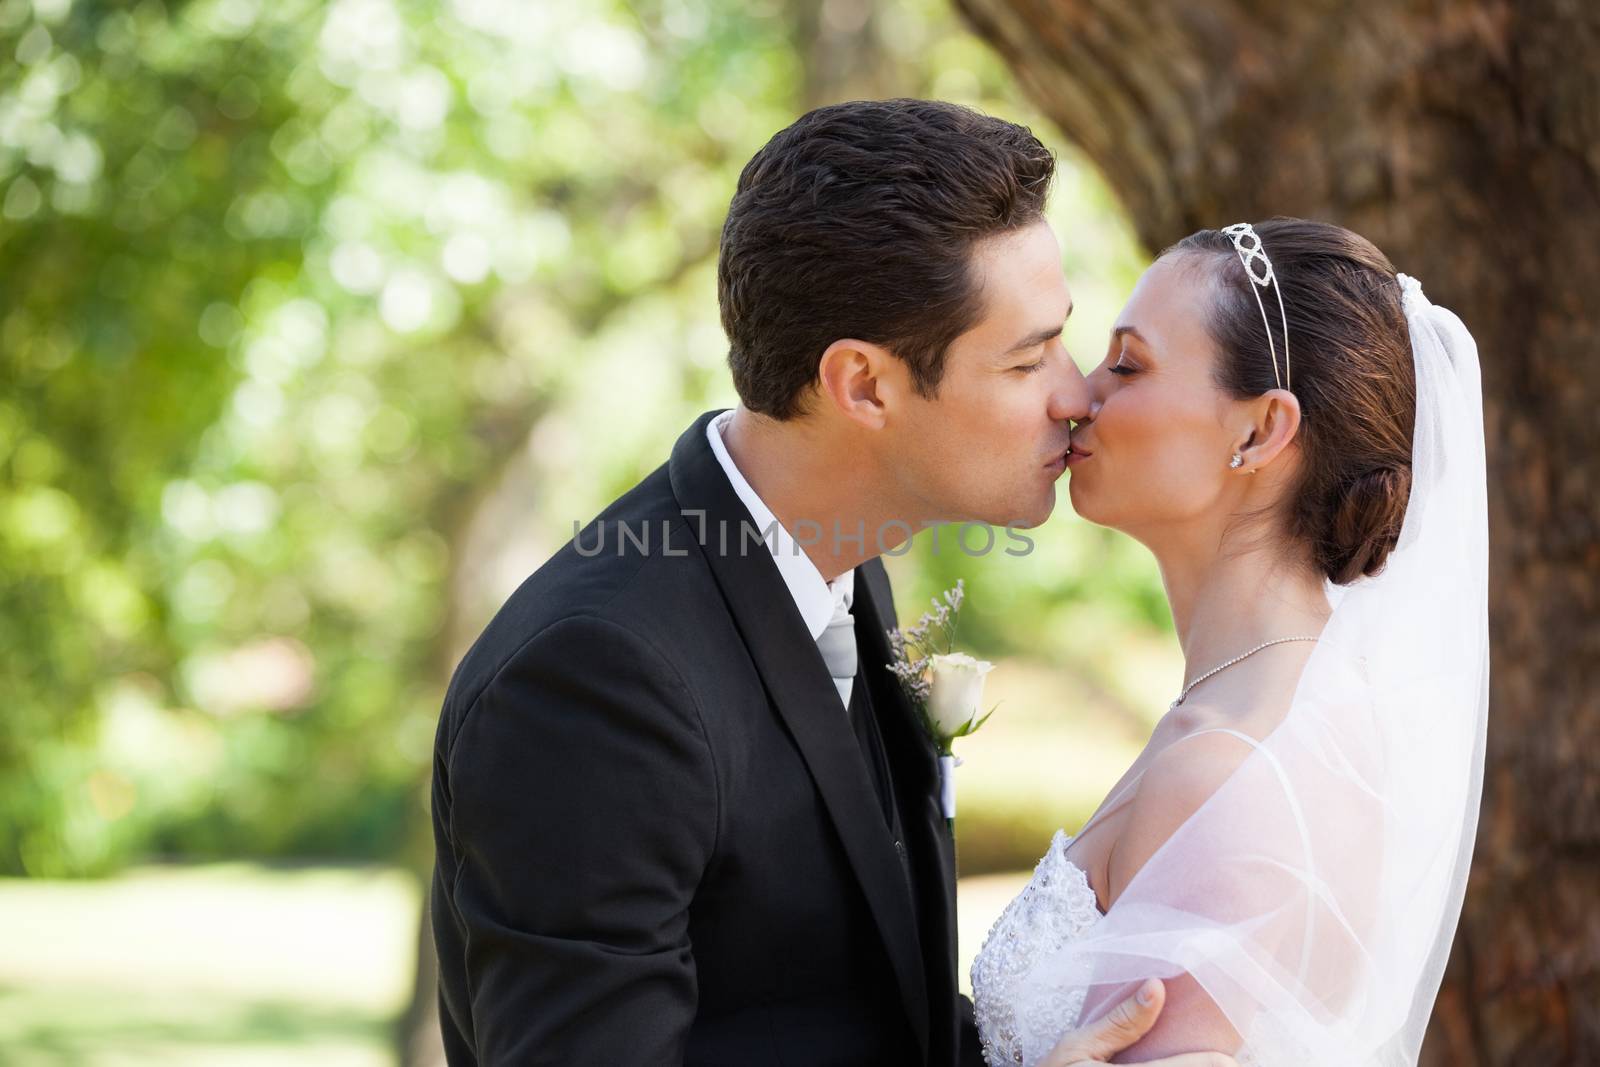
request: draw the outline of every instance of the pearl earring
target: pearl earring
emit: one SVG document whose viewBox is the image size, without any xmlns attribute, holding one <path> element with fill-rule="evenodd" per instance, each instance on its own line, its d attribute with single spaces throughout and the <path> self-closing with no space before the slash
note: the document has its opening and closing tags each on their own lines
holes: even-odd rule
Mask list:
<svg viewBox="0 0 1600 1067">
<path fill-rule="evenodd" d="M 1229 468 L 1236 470 L 1243 465 L 1243 458 L 1241 454 L 1237 452 L 1234 453 L 1229 462 Z"/>
</svg>

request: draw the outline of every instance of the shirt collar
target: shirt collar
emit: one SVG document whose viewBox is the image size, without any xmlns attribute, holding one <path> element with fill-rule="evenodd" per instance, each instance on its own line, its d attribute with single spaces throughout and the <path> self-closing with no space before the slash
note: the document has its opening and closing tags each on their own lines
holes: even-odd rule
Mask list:
<svg viewBox="0 0 1600 1067">
<path fill-rule="evenodd" d="M 762 539 L 770 551 L 781 576 L 813 639 L 818 639 L 836 612 L 849 610 L 852 605 L 855 573 L 853 569 L 842 574 L 831 583 L 825 581 L 804 550 L 786 529 L 777 524 L 774 514 L 762 501 L 731 459 L 723 439 L 724 430 L 734 413 L 730 408 L 712 419 L 707 426 L 707 438 L 714 454 L 758 530 L 774 529 L 774 537 Z"/>
</svg>

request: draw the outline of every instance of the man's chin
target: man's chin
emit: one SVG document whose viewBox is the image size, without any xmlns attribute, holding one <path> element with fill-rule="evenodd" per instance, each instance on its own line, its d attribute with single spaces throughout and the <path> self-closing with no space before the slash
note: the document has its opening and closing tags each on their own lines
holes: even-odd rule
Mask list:
<svg viewBox="0 0 1600 1067">
<path fill-rule="evenodd" d="M 1011 511 L 1004 517 L 986 520 L 991 526 L 1018 529 L 1032 529 L 1043 525 L 1052 516 L 1058 500 L 1054 484 L 1048 486 L 1042 495 L 1035 495 L 1033 499 L 1021 500 L 1022 506 Z"/>
</svg>

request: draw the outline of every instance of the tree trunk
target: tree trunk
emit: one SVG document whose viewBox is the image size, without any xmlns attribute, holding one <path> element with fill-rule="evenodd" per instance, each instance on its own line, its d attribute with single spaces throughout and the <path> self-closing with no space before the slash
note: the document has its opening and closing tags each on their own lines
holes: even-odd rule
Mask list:
<svg viewBox="0 0 1600 1067">
<path fill-rule="evenodd" d="M 1490 480 L 1492 699 L 1484 808 L 1465 913 L 1423 1058 L 1432 1065 L 1600 1063 L 1600 639 L 1600 414 L 1600 6 L 1589 0 L 1471 0 L 1173 4 L 1148 0 L 955 0 L 974 28 L 1000 51 L 1034 101 L 1104 171 L 1149 250 L 1158 250 L 1195 229 L 1283 214 L 1334 220 L 1368 236 L 1472 328 L 1483 355 Z"/>
</svg>

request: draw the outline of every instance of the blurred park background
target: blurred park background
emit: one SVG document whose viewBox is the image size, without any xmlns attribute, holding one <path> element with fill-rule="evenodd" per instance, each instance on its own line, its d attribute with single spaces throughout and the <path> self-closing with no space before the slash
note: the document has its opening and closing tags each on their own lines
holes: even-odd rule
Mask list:
<svg viewBox="0 0 1600 1067">
<path fill-rule="evenodd" d="M 1145 256 L 1093 170 L 1024 101 L 1001 62 L 938 0 L 876 6 L 726 2 L 641 4 L 306 2 L 94 5 L 7 0 L 0 10 L 7 64 L 0 87 L 0 375 L 6 713 L 0 726 L 0 974 L 0 1061 L 19 1064 L 392 1063 L 412 989 L 424 878 L 431 860 L 425 789 L 440 698 L 452 664 L 506 594 L 600 508 L 662 461 L 684 426 L 706 408 L 732 405 L 713 277 L 718 232 L 739 168 L 768 137 L 814 103 L 866 94 L 955 98 L 1030 124 L 1064 156 L 1053 208 L 1077 302 L 1072 349 L 1092 362 Z M 1079 820 L 1130 759 L 1180 673 L 1154 571 L 1137 547 L 1061 515 L 1027 559 L 922 551 L 894 562 L 903 612 L 964 576 L 974 591 L 962 627 L 972 647 L 1006 661 L 994 684 L 1006 711 L 966 751 L 961 844 L 964 870 L 1030 868 L 1055 827 Z"/>
<path fill-rule="evenodd" d="M 1593 65 L 1559 63 L 1575 47 L 1600 56 L 1596 18 L 1553 0 L 1540 46 L 1504 9 L 1462 1 L 1419 6 L 1398 31 L 1372 2 L 1262 19 L 1220 2 L 1178 19 L 1154 4 L 916 0 L 192 0 L 0 0 L 0 1062 L 12 1066 L 434 1063 L 421 895 L 431 858 L 425 790 L 439 701 L 454 662 L 506 593 L 610 500 L 656 466 L 695 414 L 733 403 L 713 283 L 718 232 L 739 168 L 768 137 L 809 107 L 840 99 L 905 95 L 953 99 L 1030 125 L 1061 159 L 1051 210 L 1077 307 L 1066 342 L 1087 368 L 1150 252 L 1196 227 L 1280 213 L 1326 216 L 1369 233 L 1478 331 L 1492 388 L 1491 463 L 1515 485 L 1495 490 L 1499 671 L 1481 866 L 1438 1024 L 1458 1063 L 1600 1063 L 1600 783 L 1595 772 L 1597 641 L 1596 394 L 1595 235 L 1600 233 L 1600 100 Z M 991 680 L 1002 711 L 963 748 L 960 848 L 965 955 L 1058 827 L 1074 828 L 1131 759 L 1182 679 L 1158 578 L 1142 550 L 1061 510 L 1026 558 L 914 551 L 890 562 L 903 617 L 964 577 L 963 641 L 1002 665 Z M 1470 195 L 1438 191 L 1432 173 L 1473 174 Z M 1519 102 L 1462 94 L 1478 78 Z"/>
</svg>

